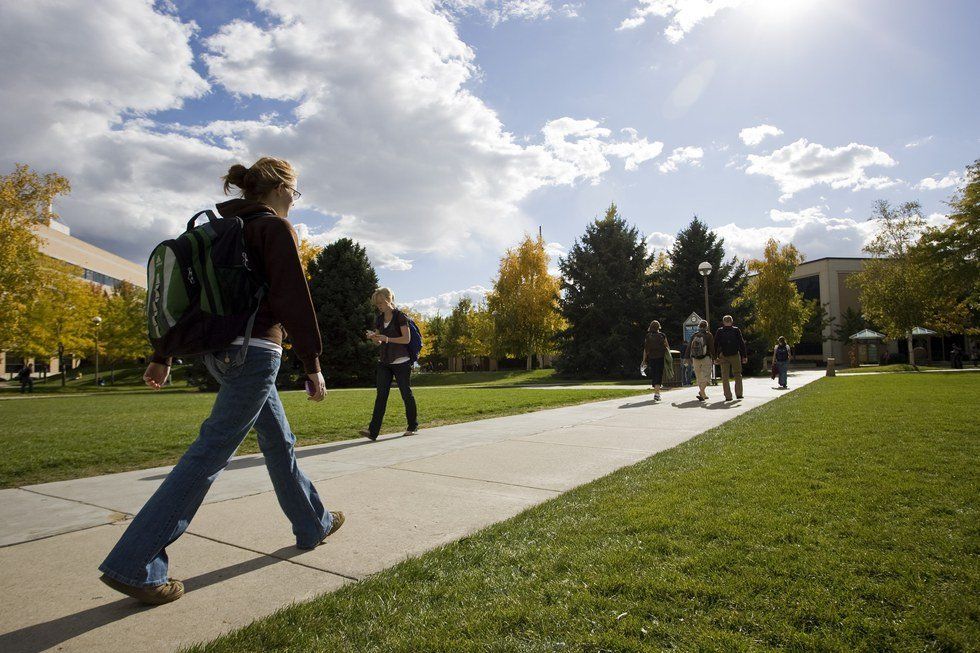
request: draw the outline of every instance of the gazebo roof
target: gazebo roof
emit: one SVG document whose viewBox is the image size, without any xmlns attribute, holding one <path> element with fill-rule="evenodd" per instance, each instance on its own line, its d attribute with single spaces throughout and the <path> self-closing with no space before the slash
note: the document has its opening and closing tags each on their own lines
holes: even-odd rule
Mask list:
<svg viewBox="0 0 980 653">
<path fill-rule="evenodd" d="M 852 340 L 871 340 L 884 339 L 885 335 L 869 329 L 863 329 L 863 330 L 849 337 Z"/>
<path fill-rule="evenodd" d="M 914 327 L 911 332 L 911 336 L 926 336 L 937 335 L 937 332 L 925 328 L 919 327 Z"/>
</svg>

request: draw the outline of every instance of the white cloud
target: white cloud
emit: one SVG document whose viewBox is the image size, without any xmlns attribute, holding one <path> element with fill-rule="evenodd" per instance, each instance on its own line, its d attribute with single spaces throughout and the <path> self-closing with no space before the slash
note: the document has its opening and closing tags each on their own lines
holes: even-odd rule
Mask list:
<svg viewBox="0 0 980 653">
<path fill-rule="evenodd" d="M 743 128 L 739 133 L 739 137 L 745 145 L 755 146 L 762 142 L 767 136 L 778 136 L 783 134 L 783 131 L 777 127 L 766 124 L 761 124 L 754 127 Z"/>
<path fill-rule="evenodd" d="M 935 190 L 953 187 L 957 187 L 963 184 L 965 180 L 957 171 L 953 170 L 947 173 L 944 177 L 937 179 L 938 175 L 931 177 L 927 177 L 921 180 L 915 187 L 920 190 Z"/>
<path fill-rule="evenodd" d="M 810 207 L 797 212 L 773 209 L 768 213 L 773 226 L 753 227 L 741 227 L 733 223 L 712 229 L 715 233 L 724 238 L 726 253 L 734 254 L 744 259 L 761 257 L 766 243 L 771 237 L 783 244 L 793 243 L 808 260 L 831 256 L 862 256 L 862 248 L 874 234 L 876 227 L 874 222 L 826 216 L 822 207 Z"/>
<path fill-rule="evenodd" d="M 565 3 L 558 7 L 554 7 L 551 0 L 439 0 L 440 5 L 453 14 L 476 13 L 484 17 L 494 26 L 512 19 L 525 20 L 529 21 L 534 20 L 547 19 L 554 15 L 569 17 L 577 17 L 578 4 Z"/>
<path fill-rule="evenodd" d="M 744 4 L 746 0 L 639 0 L 638 5 L 633 8 L 629 18 L 624 19 L 617 30 L 633 29 L 642 25 L 651 17 L 667 18 L 668 23 L 664 30 L 664 35 L 670 43 L 677 43 L 696 26 L 703 21 L 714 16 L 719 10 L 737 7 Z"/>
<path fill-rule="evenodd" d="M 475 285 L 466 289 L 446 292 L 436 296 L 405 302 L 404 306 L 420 313 L 425 316 L 430 317 L 440 313 L 445 314 L 449 313 L 462 297 L 469 297 L 477 305 L 484 301 L 487 295 L 492 289 L 479 285 Z"/>
<path fill-rule="evenodd" d="M 645 242 L 648 253 L 655 253 L 668 250 L 673 247 L 676 240 L 675 235 L 662 232 L 652 232 L 646 236 Z"/>
<path fill-rule="evenodd" d="M 689 146 L 675 148 L 672 153 L 664 163 L 660 164 L 659 168 L 660 172 L 666 173 L 676 171 L 680 165 L 688 165 L 695 167 L 699 167 L 703 156 L 703 149 L 699 147 Z"/>
<path fill-rule="evenodd" d="M 883 176 L 869 177 L 866 173 L 868 168 L 876 166 L 893 166 L 898 163 L 886 153 L 875 147 L 854 143 L 836 148 L 828 148 L 816 143 L 810 143 L 805 139 L 800 139 L 767 155 L 748 155 L 749 166 L 744 170 L 748 174 L 758 174 L 771 177 L 778 183 L 784 200 L 799 191 L 821 184 L 826 184 L 836 189 L 849 188 L 856 190 L 871 188 L 884 188 L 900 182 Z"/>
<path fill-rule="evenodd" d="M 43 1 L 4 5 L 0 31 L 0 50 L 7 65 L 1 69 L 0 165 L 9 168 L 17 160 L 67 175 L 74 191 L 58 208 L 75 233 L 139 261 L 152 244 L 176 233 L 190 213 L 215 200 L 226 167 L 270 154 L 286 158 L 297 166 L 304 195 L 300 206 L 320 213 L 332 224 L 314 229 L 317 239 L 351 236 L 366 246 L 376 264 L 389 269 L 409 269 L 412 259 L 425 254 L 463 256 L 474 248 L 499 249 L 531 226 L 517 204 L 538 188 L 600 179 L 618 157 L 629 171 L 659 154 L 663 144 L 631 134 L 621 142 L 595 120 L 560 118 L 545 123 L 541 137 L 524 145 L 504 128 L 495 112 L 465 86 L 478 74 L 472 49 L 461 40 L 452 21 L 431 3 L 384 5 L 347 0 L 255 0 L 263 15 L 261 22 L 231 21 L 203 41 L 209 80 L 246 102 L 255 96 L 285 103 L 279 113 L 243 120 L 229 114 L 202 126 L 154 122 L 154 112 L 175 108 L 209 91 L 209 84 L 195 72 L 189 40 L 197 28 L 168 13 L 155 12 L 151 0 L 105 0 L 91 5 Z"/>
<path fill-rule="evenodd" d="M 874 235 L 878 227 L 877 222 L 870 220 L 858 220 L 848 217 L 829 217 L 825 212 L 825 207 L 814 206 L 797 211 L 770 210 L 769 215 L 772 225 L 760 227 L 741 227 L 733 223 L 712 229 L 715 233 L 724 238 L 726 253 L 733 253 L 743 259 L 758 258 L 762 256 L 766 242 L 772 237 L 782 244 L 793 244 L 810 260 L 826 257 L 854 257 L 867 256 L 861 249 Z M 948 223 L 948 219 L 944 214 L 934 213 L 925 218 L 926 226 L 938 227 Z"/>
<path fill-rule="evenodd" d="M 905 148 L 916 148 L 926 144 L 933 140 L 934 136 L 929 134 L 928 136 L 918 139 L 912 141 L 904 145 Z"/>
</svg>

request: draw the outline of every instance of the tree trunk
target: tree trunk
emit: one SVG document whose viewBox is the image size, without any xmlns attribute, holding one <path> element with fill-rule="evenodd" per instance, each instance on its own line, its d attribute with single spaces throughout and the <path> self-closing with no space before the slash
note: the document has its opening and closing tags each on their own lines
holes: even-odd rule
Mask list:
<svg viewBox="0 0 980 653">
<path fill-rule="evenodd" d="M 532 354 L 528 353 L 526 359 L 526 369 L 527 371 L 531 371 L 533 369 L 533 365 Z"/>
<path fill-rule="evenodd" d="M 914 368 L 916 368 L 915 358 L 914 354 L 913 341 L 912 336 L 910 331 L 907 337 L 907 344 L 908 348 L 909 364 Z"/>
<path fill-rule="evenodd" d="M 58 352 L 59 370 L 61 374 L 61 386 L 64 387 L 66 386 L 66 372 L 64 368 L 64 362 L 63 358 L 64 350 L 64 345 L 59 344 L 58 348 Z"/>
</svg>

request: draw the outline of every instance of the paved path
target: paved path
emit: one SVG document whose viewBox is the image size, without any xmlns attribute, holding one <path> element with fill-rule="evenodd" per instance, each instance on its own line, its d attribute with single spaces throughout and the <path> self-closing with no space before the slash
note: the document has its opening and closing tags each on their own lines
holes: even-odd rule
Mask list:
<svg viewBox="0 0 980 653">
<path fill-rule="evenodd" d="M 676 445 L 782 394 L 769 379 L 748 379 L 743 401 L 720 403 L 721 388 L 712 388 L 713 400 L 700 407 L 691 389 L 668 391 L 658 406 L 646 395 L 428 429 L 413 437 L 384 437 L 375 443 L 359 440 L 306 447 L 297 451 L 301 466 L 314 481 L 328 508 L 345 510 L 347 523 L 327 544 L 307 553 L 296 550 L 288 522 L 280 512 L 260 455 L 237 457 L 219 478 L 186 535 L 168 549 L 173 577 L 184 579 L 188 594 L 173 604 L 149 609 L 108 589 L 98 581 L 97 566 L 121 534 L 128 521 L 161 482 L 169 468 L 151 469 L 0 491 L 0 651 L 8 653 L 44 651 L 168 651 L 214 637 L 270 613 L 291 602 L 310 599 L 507 518 L 570 489 Z M 798 387 L 822 376 L 817 372 L 794 372 L 790 383 Z"/>
</svg>

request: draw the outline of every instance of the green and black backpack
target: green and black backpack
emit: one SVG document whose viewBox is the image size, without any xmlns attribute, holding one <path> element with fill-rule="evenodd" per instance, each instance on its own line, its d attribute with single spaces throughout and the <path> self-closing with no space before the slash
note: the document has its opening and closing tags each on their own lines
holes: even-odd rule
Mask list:
<svg viewBox="0 0 980 653">
<path fill-rule="evenodd" d="M 169 357 L 199 355 L 227 347 L 236 337 L 243 336 L 247 347 L 259 305 L 268 288 L 258 270 L 257 261 L 250 261 L 245 245 L 244 228 L 246 222 L 272 213 L 263 212 L 241 217 L 219 217 L 211 209 L 194 214 L 188 223 L 186 231 L 175 239 L 165 241 L 156 246 L 150 255 L 147 268 L 147 319 L 149 340 L 158 354 Z M 195 222 L 203 214 L 209 221 L 195 228 Z"/>
</svg>

